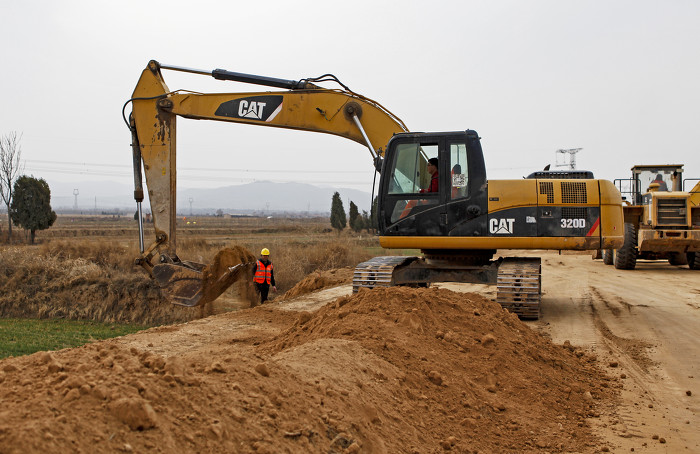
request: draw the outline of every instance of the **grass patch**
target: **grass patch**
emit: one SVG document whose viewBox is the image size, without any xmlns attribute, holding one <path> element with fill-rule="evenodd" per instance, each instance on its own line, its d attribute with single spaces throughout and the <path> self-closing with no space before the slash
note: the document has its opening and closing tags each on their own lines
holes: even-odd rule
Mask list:
<svg viewBox="0 0 700 454">
<path fill-rule="evenodd" d="M 62 320 L 0 319 L 0 358 L 25 355 L 41 351 L 50 351 L 80 346 L 94 341 L 116 337 L 146 329 L 144 326 L 131 324 L 109 324 L 84 321 Z"/>
</svg>

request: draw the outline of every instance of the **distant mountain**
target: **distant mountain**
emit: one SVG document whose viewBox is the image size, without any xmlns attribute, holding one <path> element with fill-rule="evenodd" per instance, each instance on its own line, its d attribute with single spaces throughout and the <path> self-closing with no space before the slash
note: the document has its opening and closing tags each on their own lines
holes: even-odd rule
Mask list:
<svg viewBox="0 0 700 454">
<path fill-rule="evenodd" d="M 333 193 L 337 191 L 341 196 L 345 209 L 349 211 L 349 202 L 353 201 L 360 210 L 369 210 L 371 203 L 371 193 L 347 188 L 320 187 L 301 183 L 277 183 L 261 181 L 246 184 L 213 188 L 182 188 L 177 191 L 177 202 L 178 212 L 190 213 L 190 198 L 192 213 L 212 213 L 219 209 L 228 212 L 258 212 L 263 211 L 278 212 L 282 211 L 295 212 L 329 212 Z M 135 203 L 133 199 L 133 187 L 125 184 L 111 181 L 98 182 L 88 181 L 70 183 L 49 181 L 52 195 L 52 208 L 57 209 L 73 209 L 75 202 L 74 189 L 78 190 L 77 202 L 79 210 L 92 210 L 135 209 Z M 150 207 L 145 199 L 144 210 L 149 211 Z"/>
<path fill-rule="evenodd" d="M 247 184 L 223 187 L 212 189 L 184 189 L 178 192 L 178 210 L 184 210 L 189 209 L 189 198 L 193 199 L 192 208 L 218 208 L 231 210 L 300 211 L 323 212 L 330 211 L 331 201 L 334 192 L 339 192 L 343 201 L 345 209 L 349 210 L 349 202 L 353 201 L 359 209 L 369 211 L 371 195 L 362 191 L 344 188 L 324 188 L 302 183 L 287 183 L 256 182 Z"/>
</svg>

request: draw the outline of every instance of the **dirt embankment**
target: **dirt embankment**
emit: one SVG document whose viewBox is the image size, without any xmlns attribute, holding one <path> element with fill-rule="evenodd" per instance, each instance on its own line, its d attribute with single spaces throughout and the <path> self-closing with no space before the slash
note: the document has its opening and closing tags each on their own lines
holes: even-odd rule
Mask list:
<svg viewBox="0 0 700 454">
<path fill-rule="evenodd" d="M 176 306 L 170 302 L 169 295 L 178 291 L 180 285 L 189 284 L 189 281 L 176 281 L 162 290 L 139 266 L 116 267 L 103 257 L 75 257 L 51 250 L 43 254 L 21 248 L 5 248 L 0 250 L 0 287 L 3 291 L 0 295 L 0 317 L 33 318 L 63 318 L 104 322 L 120 322 L 147 325 L 169 324 L 188 321 L 210 315 L 214 312 L 210 302 L 195 309 Z M 207 290 L 217 295 L 233 284 L 229 293 L 243 300 L 248 308 L 258 299 L 251 284 L 251 271 L 255 258 L 246 248 L 235 246 L 219 251 L 210 265 L 205 266 L 201 274 Z M 245 264 L 231 273 L 225 272 L 239 264 Z"/>
<path fill-rule="evenodd" d="M 604 446 L 592 433 L 587 419 L 598 415 L 600 404 L 615 398 L 619 383 L 598 370 L 593 357 L 568 345 L 556 346 L 492 302 L 473 294 L 458 294 L 447 290 L 394 288 L 365 291 L 339 299 L 317 311 L 297 313 L 266 305 L 171 327 L 163 327 L 78 348 L 0 361 L 0 445 L 2 452 L 216 452 L 297 453 L 578 452 L 597 452 Z"/>
<path fill-rule="evenodd" d="M 124 322 L 152 325 L 182 322 L 199 317 L 199 312 L 174 306 L 165 300 L 154 281 L 144 272 L 138 269 L 125 273 L 106 266 L 98 261 L 54 255 L 40 255 L 22 248 L 5 248 L 0 250 L 0 263 L 3 269 L 0 273 L 0 317 L 35 318 L 58 318 L 79 319 L 109 322 Z"/>
<path fill-rule="evenodd" d="M 255 306 L 259 298 L 252 284 L 252 270 L 256 257 L 246 248 L 234 245 L 218 251 L 211 263 L 204 268 L 201 274 L 206 284 L 205 301 L 213 294 L 218 295 L 225 289 L 230 288 L 220 300 L 210 301 L 195 310 L 171 305 L 169 298 L 190 283 L 186 280 L 177 280 L 162 289 L 141 268 L 134 265 L 120 246 L 107 244 L 103 241 L 98 246 L 92 247 L 67 243 L 45 246 L 43 251 L 17 247 L 9 247 L 0 249 L 0 317 L 31 318 L 62 318 L 108 322 L 136 323 L 146 325 L 161 325 L 188 321 L 228 310 Z M 328 287 L 351 282 L 353 269 L 347 268 L 313 272 L 276 300 L 282 301 Z M 222 300 L 237 300 L 234 305 L 221 310 Z M 245 264 L 231 273 L 225 272 L 238 264 Z M 114 263 L 116 256 L 121 263 Z"/>
<path fill-rule="evenodd" d="M 350 268 L 341 268 L 325 271 L 320 271 L 312 273 L 307 276 L 292 288 L 279 297 L 276 301 L 282 301 L 287 300 L 319 290 L 330 287 L 353 282 L 352 281 L 354 269 Z"/>
</svg>

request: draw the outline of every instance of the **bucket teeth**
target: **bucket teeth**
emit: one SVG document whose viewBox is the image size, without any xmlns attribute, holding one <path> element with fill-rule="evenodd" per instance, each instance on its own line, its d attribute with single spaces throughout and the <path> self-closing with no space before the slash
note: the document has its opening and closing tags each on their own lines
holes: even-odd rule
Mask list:
<svg viewBox="0 0 700 454">
<path fill-rule="evenodd" d="M 155 265 L 152 271 L 156 281 L 164 295 L 174 304 L 191 307 L 202 304 L 203 290 L 203 284 L 202 272 L 182 265 L 176 264 L 165 263 Z"/>
</svg>

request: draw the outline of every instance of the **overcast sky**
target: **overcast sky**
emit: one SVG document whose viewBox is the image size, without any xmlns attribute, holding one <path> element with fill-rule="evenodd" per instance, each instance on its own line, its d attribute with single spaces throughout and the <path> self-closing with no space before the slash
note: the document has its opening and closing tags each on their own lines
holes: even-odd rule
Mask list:
<svg viewBox="0 0 700 454">
<path fill-rule="evenodd" d="M 20 133 L 26 173 L 52 181 L 110 180 L 132 185 L 130 136 L 120 112 L 149 60 L 210 71 L 214 68 L 296 80 L 332 72 L 353 90 L 378 101 L 401 118 L 412 131 L 475 130 L 481 135 L 489 179 L 518 179 L 555 161 L 557 149 L 583 148 L 576 156 L 578 169 L 592 170 L 599 179 L 627 178 L 632 164 L 685 163 L 687 177 L 700 177 L 700 5 L 699 1 L 563 1 L 402 1 L 356 0 L 350 2 L 234 1 L 0 1 L 0 41 L 2 48 L 0 134 Z M 178 167 L 180 187 L 212 187 L 263 180 L 342 186 L 371 191 L 373 172 L 368 150 L 352 141 L 328 135 L 224 123 L 181 119 L 178 123 Z M 169 88 L 209 92 L 257 91 L 260 87 L 168 71 L 163 73 Z"/>
</svg>

